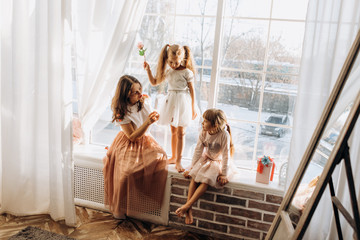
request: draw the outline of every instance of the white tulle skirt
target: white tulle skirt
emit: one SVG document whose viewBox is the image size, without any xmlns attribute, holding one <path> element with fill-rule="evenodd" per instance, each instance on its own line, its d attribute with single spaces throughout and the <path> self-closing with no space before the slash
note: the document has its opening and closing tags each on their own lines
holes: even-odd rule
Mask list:
<svg viewBox="0 0 360 240">
<path fill-rule="evenodd" d="M 192 118 L 192 114 L 191 99 L 190 93 L 187 91 L 176 91 L 170 90 L 167 95 L 160 104 L 159 112 L 160 116 L 158 124 L 163 125 L 170 125 L 174 127 L 184 127 L 188 126 Z"/>
</svg>

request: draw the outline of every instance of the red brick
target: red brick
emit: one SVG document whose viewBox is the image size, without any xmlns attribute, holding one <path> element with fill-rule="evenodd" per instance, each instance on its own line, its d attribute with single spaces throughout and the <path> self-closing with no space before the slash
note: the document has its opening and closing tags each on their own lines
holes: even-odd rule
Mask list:
<svg viewBox="0 0 360 240">
<path fill-rule="evenodd" d="M 243 197 L 251 199 L 260 200 L 264 200 L 264 196 L 266 196 L 262 193 L 259 193 L 250 191 L 235 189 L 234 190 L 233 195 L 236 196 Z"/>
<path fill-rule="evenodd" d="M 231 213 L 231 215 L 243 216 L 244 217 L 259 220 L 261 220 L 261 213 L 259 212 L 249 210 L 240 208 L 232 208 Z"/>
<path fill-rule="evenodd" d="M 227 231 L 227 225 L 224 225 L 216 223 L 212 223 L 204 221 L 198 220 L 198 227 L 202 228 L 209 229 L 217 231 L 226 233 Z"/>
<path fill-rule="evenodd" d="M 269 204 L 255 201 L 250 200 L 249 203 L 248 207 L 250 208 L 254 208 L 259 209 L 270 212 L 274 212 L 276 213 L 279 207 L 278 205 Z"/>
<path fill-rule="evenodd" d="M 219 195 L 217 195 L 216 200 L 216 202 L 221 203 L 229 204 L 233 205 L 244 206 L 246 205 L 246 200 L 238 198 L 231 197 Z"/>
<path fill-rule="evenodd" d="M 239 218 L 226 216 L 224 215 L 218 215 L 217 213 L 215 220 L 216 222 L 220 222 L 230 224 L 234 224 L 238 225 L 245 226 L 246 220 Z"/>
<path fill-rule="evenodd" d="M 281 203 L 283 199 L 283 197 L 274 195 L 267 194 L 266 197 L 266 202 L 274 203 L 278 204 L 282 204 Z"/>
<path fill-rule="evenodd" d="M 174 185 L 188 186 L 190 182 L 189 180 L 184 178 L 185 179 L 176 178 L 172 178 L 171 180 L 171 184 Z"/>
<path fill-rule="evenodd" d="M 170 202 L 173 203 L 185 204 L 187 200 L 187 198 L 183 197 L 179 197 L 172 195 L 170 198 Z"/>
<path fill-rule="evenodd" d="M 259 230 L 266 231 L 266 233 L 269 229 L 271 225 L 269 224 L 248 220 L 247 223 L 247 227 L 252 228 L 254 228 Z"/>
<path fill-rule="evenodd" d="M 260 237 L 260 232 L 255 231 L 244 228 L 242 228 L 230 226 L 230 233 L 233 234 L 241 235 L 241 236 L 253 238 L 259 239 Z"/>
<path fill-rule="evenodd" d="M 172 186 L 171 189 L 171 193 L 173 194 L 185 196 L 185 191 L 184 191 L 185 189 L 178 187 Z"/>
<path fill-rule="evenodd" d="M 213 187 L 209 186 L 207 190 L 208 191 L 219 193 L 231 195 L 231 188 L 226 187 L 219 189 L 217 189 Z"/>
<path fill-rule="evenodd" d="M 221 213 L 229 213 L 229 208 L 230 207 L 216 204 L 214 204 L 202 201 L 200 203 L 200 207 L 201 209 L 213 211 Z"/>
<path fill-rule="evenodd" d="M 193 209 L 193 217 L 196 218 L 200 218 L 208 220 L 213 220 L 214 218 L 214 214 L 210 212 L 203 211 L 201 210 Z"/>
<path fill-rule="evenodd" d="M 262 240 L 265 240 L 266 239 L 266 235 L 268 234 L 264 233 L 263 232 Z"/>
<path fill-rule="evenodd" d="M 268 214 L 264 214 L 263 219 L 263 221 L 270 222 L 272 223 L 275 217 L 275 215 Z"/>
<path fill-rule="evenodd" d="M 199 198 L 201 199 L 209 201 L 214 201 L 215 195 L 211 193 L 206 193 L 206 192 Z"/>
</svg>

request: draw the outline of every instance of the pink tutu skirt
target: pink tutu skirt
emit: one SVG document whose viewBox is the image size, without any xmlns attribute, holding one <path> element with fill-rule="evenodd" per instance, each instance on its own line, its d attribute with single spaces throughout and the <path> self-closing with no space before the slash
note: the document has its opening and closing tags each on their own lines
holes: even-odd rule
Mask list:
<svg viewBox="0 0 360 240">
<path fill-rule="evenodd" d="M 212 160 L 207 157 L 206 155 L 202 155 L 200 159 L 198 161 L 192 168 L 189 173 L 189 174 L 195 182 L 200 183 L 205 183 L 213 187 L 217 188 L 221 188 L 224 187 L 220 185 L 217 181 L 218 176 L 221 172 L 221 162 L 216 160 Z"/>
<path fill-rule="evenodd" d="M 134 212 L 139 211 L 150 202 L 156 202 L 160 207 L 163 197 L 167 176 L 167 156 L 165 152 L 152 136 L 148 135 L 144 135 L 132 143 L 121 130 L 115 138 L 106 155 L 103 159 L 104 166 L 103 170 L 104 180 L 105 204 L 115 216 L 130 215 L 130 212 Z"/>
</svg>

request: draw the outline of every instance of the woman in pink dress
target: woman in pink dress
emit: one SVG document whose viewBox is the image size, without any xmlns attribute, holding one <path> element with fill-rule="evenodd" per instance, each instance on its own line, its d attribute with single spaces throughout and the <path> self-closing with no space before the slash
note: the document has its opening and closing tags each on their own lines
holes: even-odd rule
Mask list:
<svg viewBox="0 0 360 240">
<path fill-rule="evenodd" d="M 142 87 L 139 81 L 133 76 L 125 75 L 120 78 L 111 106 L 113 112 L 112 121 L 119 123 L 122 129 L 115 138 L 103 160 L 104 164 L 103 172 L 104 176 L 105 203 L 113 214 L 115 218 L 123 218 L 131 212 L 142 208 L 146 201 L 156 202 L 160 208 L 163 197 L 167 175 L 167 157 L 166 153 L 162 148 L 148 132 L 150 126 L 159 119 L 159 114 L 151 109 L 147 99 L 142 94 Z M 141 201 L 129 201 L 132 196 L 141 196 Z"/>
<path fill-rule="evenodd" d="M 231 135 L 230 127 L 227 123 L 226 115 L 221 109 L 208 109 L 203 114 L 202 131 L 199 136 L 192 161 L 190 170 L 184 172 L 184 176 L 187 178 L 191 177 L 192 179 L 189 186 L 187 202 L 181 207 L 176 210 L 176 213 L 179 217 L 186 216 L 185 221 L 186 224 L 193 224 L 192 206 L 205 192 L 209 185 L 216 188 L 222 188 L 228 181 L 228 170 L 229 158 L 233 155 L 234 151 Z"/>
</svg>

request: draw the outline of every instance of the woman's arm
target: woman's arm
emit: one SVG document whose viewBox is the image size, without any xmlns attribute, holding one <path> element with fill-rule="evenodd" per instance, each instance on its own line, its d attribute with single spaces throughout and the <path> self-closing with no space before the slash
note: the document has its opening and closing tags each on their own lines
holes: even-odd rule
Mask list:
<svg viewBox="0 0 360 240">
<path fill-rule="evenodd" d="M 144 123 L 137 129 L 135 129 L 132 123 L 125 124 L 121 125 L 121 127 L 126 136 L 130 139 L 129 140 L 133 142 L 134 141 L 138 138 L 144 135 L 146 131 L 152 123 L 153 123 L 159 119 L 159 115 L 158 113 L 154 111 L 155 112 L 150 113 L 148 117 Z"/>
<path fill-rule="evenodd" d="M 188 86 L 192 102 L 191 101 L 192 113 L 192 120 L 194 120 L 196 118 L 197 114 L 195 108 L 195 95 L 194 86 L 193 82 L 188 82 Z"/>
</svg>

